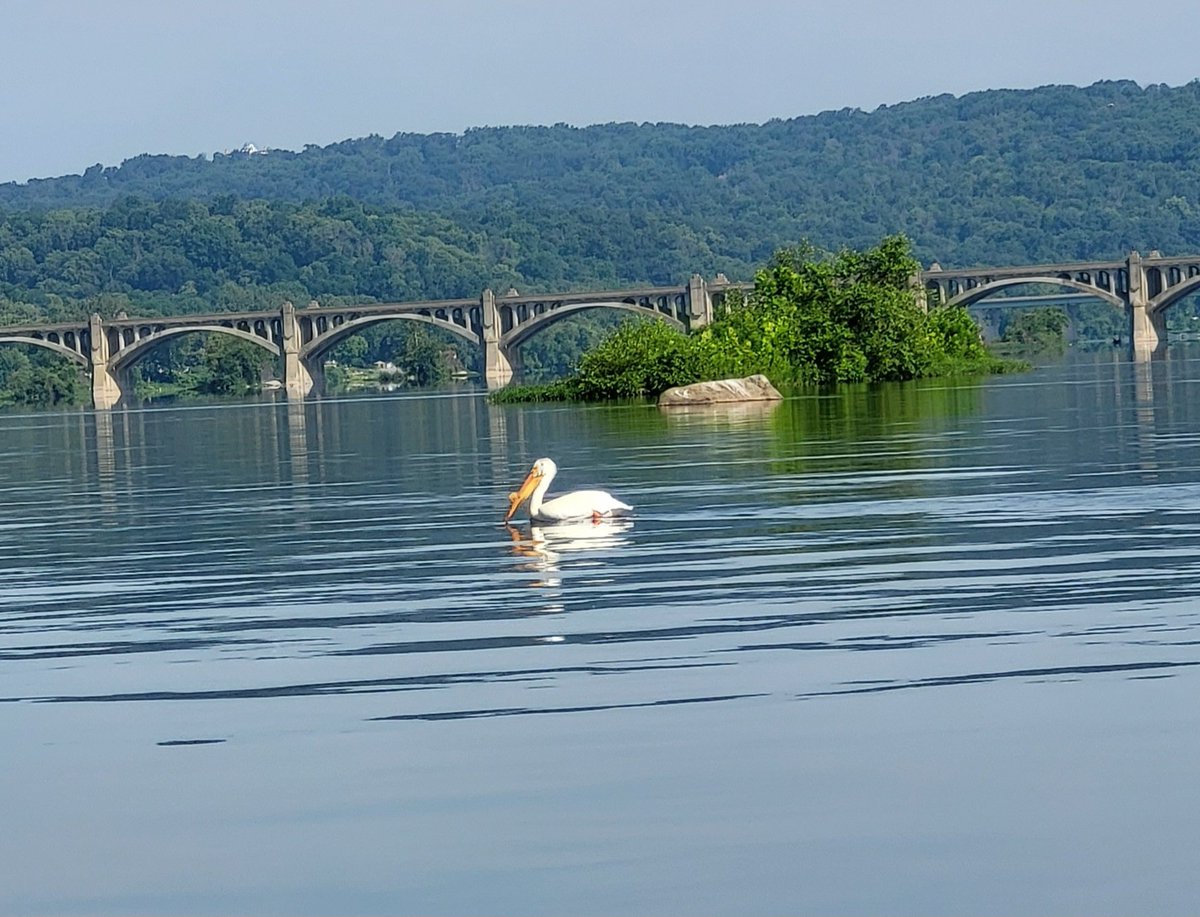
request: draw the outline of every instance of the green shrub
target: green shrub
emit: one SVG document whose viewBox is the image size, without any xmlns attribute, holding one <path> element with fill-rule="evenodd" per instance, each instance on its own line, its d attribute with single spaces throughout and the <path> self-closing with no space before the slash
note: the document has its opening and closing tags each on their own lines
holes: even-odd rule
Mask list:
<svg viewBox="0 0 1200 917">
<path fill-rule="evenodd" d="M 584 400 L 576 380 L 572 377 L 549 382 L 525 385 L 509 385 L 491 394 L 488 399 L 495 403 L 516 403 Z"/>
<path fill-rule="evenodd" d="M 1066 345 L 1066 332 L 1069 325 L 1069 318 L 1066 312 L 1059 307 L 1027 309 L 1012 317 L 1005 326 L 1001 341 L 1006 343 L 1020 346 L 1030 350 L 1043 350 L 1062 351 Z"/>
<path fill-rule="evenodd" d="M 685 334 L 658 320 L 624 323 L 596 347 L 583 355 L 574 378 L 580 397 L 590 400 L 597 400 L 653 396 L 673 386 L 690 383 L 703 375 L 692 340 Z"/>
<path fill-rule="evenodd" d="M 1024 361 L 1000 358 L 989 352 L 983 342 L 979 327 L 963 307 L 939 307 L 930 311 L 926 317 L 925 330 L 930 358 L 924 376 L 938 376 L 1001 374 L 1028 370 L 1031 366 Z"/>
</svg>

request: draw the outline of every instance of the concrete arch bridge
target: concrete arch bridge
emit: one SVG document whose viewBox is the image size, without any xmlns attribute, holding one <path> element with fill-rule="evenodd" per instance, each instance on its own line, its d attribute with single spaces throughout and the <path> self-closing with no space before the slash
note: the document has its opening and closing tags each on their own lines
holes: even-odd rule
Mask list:
<svg viewBox="0 0 1200 917">
<path fill-rule="evenodd" d="M 1122 261 L 1080 262 L 993 268 L 978 268 L 943 270 L 936 263 L 920 274 L 920 281 L 931 298 L 946 304 L 968 306 L 985 302 L 988 307 L 1019 306 L 1044 297 L 1011 297 L 995 295 L 1031 284 L 1054 286 L 1068 293 L 1059 299 L 1097 299 L 1107 302 L 1124 313 L 1128 339 L 1134 359 L 1143 359 L 1162 350 L 1167 344 L 1166 312 L 1171 306 L 1200 288 L 1200 255 L 1165 257 L 1156 250 L 1144 257 L 1134 250 Z"/>
<path fill-rule="evenodd" d="M 0 343 L 20 343 L 46 348 L 90 371 L 94 406 L 104 409 L 118 404 L 127 389 L 127 371 L 149 352 L 173 337 L 198 331 L 228 334 L 250 342 L 281 359 L 288 398 L 301 398 L 322 385 L 324 356 L 340 340 L 373 324 L 399 318 L 425 322 L 458 337 L 480 352 L 489 389 L 508 384 L 518 366 L 521 343 L 566 316 L 585 309 L 614 309 L 656 318 L 685 330 L 699 329 L 713 320 L 715 307 L 729 290 L 747 290 L 750 284 L 728 282 L 721 274 L 711 282 L 695 274 L 686 285 L 525 296 L 514 291 L 498 296 L 486 289 L 479 298 L 295 309 L 289 302 L 278 310 L 146 318 L 103 319 L 96 314 L 85 322 L 0 327 Z M 935 302 L 968 306 L 986 299 L 989 306 L 1028 304 L 1028 299 L 998 295 L 1024 284 L 1056 285 L 1070 295 L 1101 299 L 1124 311 L 1133 357 L 1146 358 L 1166 346 L 1166 311 L 1183 297 L 1200 289 L 1200 255 L 1168 258 L 1153 250 L 1147 257 L 1133 251 L 1124 260 L 942 270 L 936 263 L 914 279 Z"/>
<path fill-rule="evenodd" d="M 0 343 L 19 343 L 47 349 L 80 365 L 91 374 L 93 403 L 98 409 L 116 406 L 129 389 L 128 371 L 150 352 L 175 337 L 196 332 L 221 333 L 249 342 L 281 360 L 284 386 L 290 398 L 302 398 L 323 384 L 323 365 L 328 351 L 347 337 L 377 323 L 398 319 L 421 321 L 450 333 L 480 352 L 489 389 L 506 385 L 519 367 L 519 345 L 564 317 L 588 309 L 611 309 L 656 318 L 685 331 L 702 327 L 713 319 L 714 306 L 730 289 L 746 289 L 750 285 L 731 283 L 723 277 L 709 283 L 695 274 L 685 287 L 659 287 L 523 296 L 513 290 L 501 297 L 486 289 L 478 299 L 443 300 L 330 307 L 311 306 L 298 309 L 288 302 L 276 311 L 223 313 L 147 318 L 103 318 L 94 314 L 85 322 L 0 327 Z"/>
</svg>

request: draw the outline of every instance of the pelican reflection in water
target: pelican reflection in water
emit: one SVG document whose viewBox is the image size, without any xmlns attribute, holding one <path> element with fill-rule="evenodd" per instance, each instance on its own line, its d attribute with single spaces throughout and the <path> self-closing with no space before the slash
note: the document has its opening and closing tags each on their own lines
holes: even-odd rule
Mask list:
<svg viewBox="0 0 1200 917">
<path fill-rule="evenodd" d="M 520 529 L 511 525 L 507 527 L 513 542 L 513 551 L 518 554 L 556 560 L 564 553 L 593 551 L 616 547 L 629 541 L 625 534 L 634 527 L 632 520 L 617 518 L 596 523 L 587 522 L 560 523 L 552 525 L 530 525 L 529 538 L 524 538 Z"/>
<path fill-rule="evenodd" d="M 517 527 L 507 525 L 512 542 L 511 553 L 529 559 L 521 568 L 538 574 L 540 578 L 529 584 L 540 587 L 557 587 L 562 585 L 562 565 L 565 555 L 578 555 L 570 567 L 588 567 L 603 566 L 603 560 L 586 558 L 586 552 L 600 552 L 619 547 L 629 541 L 627 533 L 633 526 L 632 520 L 616 518 L 595 523 L 590 521 L 530 526 L 528 537 Z"/>
</svg>

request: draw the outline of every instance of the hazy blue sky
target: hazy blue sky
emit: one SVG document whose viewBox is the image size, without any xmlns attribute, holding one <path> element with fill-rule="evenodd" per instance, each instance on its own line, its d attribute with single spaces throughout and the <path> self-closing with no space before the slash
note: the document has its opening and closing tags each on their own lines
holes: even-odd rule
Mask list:
<svg viewBox="0 0 1200 917">
<path fill-rule="evenodd" d="M 667 121 L 704 124 L 765 121 L 850 106 L 869 109 L 926 95 L 1114 79 L 1180 85 L 1200 75 L 1187 44 L 1172 41 L 1177 30 L 1188 30 L 1195 13 L 1194 0 L 1158 0 L 1151 21 L 1140 18 L 1143 7 L 1123 1 L 1001 0 L 919 0 L 812 2 L 801 0 L 592 0 L 585 2 L 446 0 L 201 0 L 187 3 L 170 0 L 0 0 L 4 52 L 0 64 L 0 182 L 78 172 L 95 162 L 112 165 L 141 152 L 196 154 L 254 145 L 293 149 L 376 133 L 452 131 L 483 125 Z"/>
</svg>

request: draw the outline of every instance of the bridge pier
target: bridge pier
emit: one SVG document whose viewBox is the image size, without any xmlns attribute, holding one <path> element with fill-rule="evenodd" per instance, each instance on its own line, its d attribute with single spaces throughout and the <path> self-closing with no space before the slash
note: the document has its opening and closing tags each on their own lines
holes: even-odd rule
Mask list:
<svg viewBox="0 0 1200 917">
<path fill-rule="evenodd" d="M 92 396 L 94 409 L 107 410 L 117 405 L 123 393 L 116 374 L 109 369 L 109 344 L 101 317 L 96 312 L 89 317 L 90 358 L 92 373 Z"/>
<path fill-rule="evenodd" d="M 1134 360 L 1146 360 L 1165 349 L 1167 341 L 1167 333 L 1165 313 L 1151 310 L 1144 306 L 1134 306 L 1131 311 L 1130 336 Z"/>
<path fill-rule="evenodd" d="M 1133 250 L 1126 261 L 1128 281 L 1127 299 L 1129 306 L 1130 341 L 1133 358 L 1137 360 L 1147 360 L 1164 348 L 1167 342 L 1166 313 L 1152 308 L 1148 279 L 1140 254 Z"/>
<path fill-rule="evenodd" d="M 481 295 L 482 326 L 484 353 L 484 379 L 488 389 L 501 388 L 513 379 L 514 369 L 507 352 L 500 342 L 502 331 L 500 314 L 495 301 L 495 296 L 492 290 L 486 288 Z"/>
<path fill-rule="evenodd" d="M 301 400 L 313 390 L 315 382 L 301 354 L 301 336 L 295 314 L 295 306 L 289 301 L 285 301 L 281 309 L 282 353 L 283 361 L 284 389 L 289 400 Z"/>
<path fill-rule="evenodd" d="M 700 274 L 693 274 L 689 280 L 688 287 L 688 310 L 689 320 L 688 325 L 690 330 L 697 330 L 711 323 L 714 316 L 712 299 L 706 282 Z"/>
</svg>

